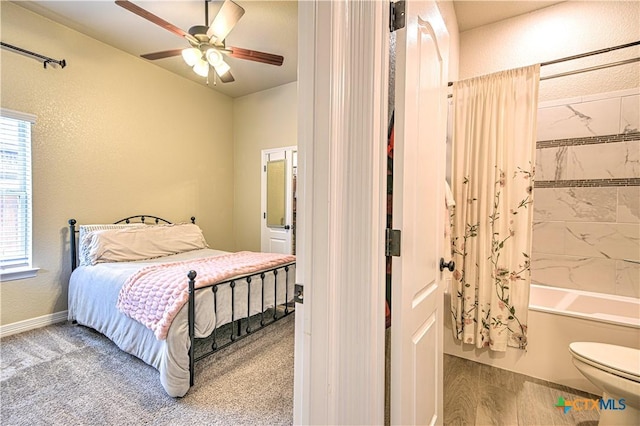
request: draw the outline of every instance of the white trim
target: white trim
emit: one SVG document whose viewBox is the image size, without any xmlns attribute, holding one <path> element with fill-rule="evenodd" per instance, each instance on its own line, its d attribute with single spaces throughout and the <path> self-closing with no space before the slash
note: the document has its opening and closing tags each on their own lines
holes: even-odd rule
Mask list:
<svg viewBox="0 0 640 426">
<path fill-rule="evenodd" d="M 307 195 L 312 193 L 313 157 L 313 136 L 315 109 L 314 100 L 316 33 L 316 3 L 309 1 L 298 2 L 298 122 L 297 126 L 298 146 L 297 204 L 296 243 L 296 283 L 310 283 L 310 262 L 305 261 L 311 252 L 311 236 L 306 234 L 310 232 L 313 216 L 310 199 Z M 305 304 L 296 304 L 294 363 L 294 400 L 293 421 L 295 425 L 311 425 L 311 408 L 326 407 L 325 397 L 320 401 L 311 401 L 311 308 L 314 303 L 311 296 L 313 289 L 308 284 L 305 288 Z"/>
<path fill-rule="evenodd" d="M 298 146 L 294 145 L 292 146 L 288 146 L 276 148 L 272 148 L 261 150 L 262 154 L 266 154 L 275 153 L 281 151 L 297 151 L 297 147 Z"/>
<path fill-rule="evenodd" d="M 0 281 L 4 282 L 7 281 L 19 280 L 31 278 L 35 277 L 37 275 L 37 271 L 41 268 L 26 267 L 21 268 L 5 269 L 0 272 Z"/>
<path fill-rule="evenodd" d="M 26 113 L 5 108 L 0 108 L 0 116 L 1 116 L 17 120 L 26 121 L 35 124 L 36 122 L 36 116 L 32 114 Z"/>
<path fill-rule="evenodd" d="M 304 282 L 304 337 L 296 336 L 296 385 L 294 407 L 294 424 L 384 424 L 384 296 L 385 280 L 383 236 L 386 219 L 386 165 L 388 41 L 388 3 L 357 0 L 346 2 L 320 1 L 299 3 L 299 25 L 307 26 L 299 35 L 299 175 L 300 235 L 297 268 L 299 282 Z M 298 345 L 302 345 L 303 359 L 299 359 Z M 298 311 L 296 318 L 298 325 L 301 319 Z"/>
<path fill-rule="evenodd" d="M 68 310 L 58 312 L 34 318 L 0 326 L 0 339 L 8 336 L 43 327 L 57 323 L 66 321 L 68 318 Z"/>
</svg>

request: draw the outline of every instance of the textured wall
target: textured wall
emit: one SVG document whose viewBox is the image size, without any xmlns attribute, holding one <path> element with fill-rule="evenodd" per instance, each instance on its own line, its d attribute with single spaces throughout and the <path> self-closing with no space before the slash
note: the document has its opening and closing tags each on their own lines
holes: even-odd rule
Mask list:
<svg viewBox="0 0 640 426">
<path fill-rule="evenodd" d="M 68 64 L 65 69 L 45 68 L 36 60 L 5 49 L 0 50 L 2 107 L 34 114 L 38 117 L 33 130 L 33 240 L 34 266 L 41 268 L 36 278 L 1 283 L 1 325 L 66 310 L 67 305 L 67 284 L 70 271 L 69 264 L 67 220 L 74 216 L 80 223 L 109 222 L 131 214 L 153 214 L 180 222 L 195 214 L 207 238 L 215 248 L 233 249 L 233 100 L 203 86 L 176 76 L 151 64 L 32 13 L 10 2 L 1 1 L 2 41 L 58 59 L 65 58 Z"/>
<path fill-rule="evenodd" d="M 567 1 L 530 13 L 460 33 L 460 80 L 508 69 L 556 59 L 640 40 L 640 1 Z M 544 81 L 540 82 L 540 101 L 575 97 L 637 87 L 640 83 L 640 63 L 627 65 Z M 600 55 L 543 67 L 541 71 L 541 76 L 617 61 L 628 58 L 640 56 L 639 46 Z"/>
<path fill-rule="evenodd" d="M 261 179 L 261 150 L 297 145 L 297 81 L 271 89 L 234 99 L 233 105 L 234 119 L 234 150 L 235 154 L 234 191 L 235 195 L 234 206 L 234 231 L 236 250 L 246 250 L 259 251 L 261 247 L 261 218 L 261 195 L 260 191 Z"/>
</svg>

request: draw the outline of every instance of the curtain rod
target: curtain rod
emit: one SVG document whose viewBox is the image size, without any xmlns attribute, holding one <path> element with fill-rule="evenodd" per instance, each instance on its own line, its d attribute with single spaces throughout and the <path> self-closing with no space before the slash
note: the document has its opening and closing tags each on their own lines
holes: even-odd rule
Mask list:
<svg viewBox="0 0 640 426">
<path fill-rule="evenodd" d="M 592 51 L 562 58 L 550 61 L 540 63 L 541 66 L 544 66 L 572 60 L 595 55 L 605 53 L 616 50 L 630 47 L 640 45 L 640 40 L 632 42 L 607 48 Z M 566 75 L 577 74 L 575 73 L 594 70 L 599 68 L 594 67 L 590 68 L 586 68 L 582 70 L 578 70 L 574 72 L 569 72 L 547 77 L 541 77 L 540 81 L 541 80 L 558 77 Z M 621 65 L 623 63 L 616 63 L 603 66 L 600 68 L 605 68 L 611 66 Z M 448 82 L 448 86 L 452 86 L 454 82 Z M 634 60 L 630 61 L 634 63 Z"/>
<path fill-rule="evenodd" d="M 633 58 L 611 63 L 598 65 L 591 67 L 570 71 L 542 77 L 540 77 L 540 81 L 550 79 L 587 72 L 621 65 L 628 64 L 640 61 L 640 57 Z M 447 98 L 452 98 L 453 96 L 450 92 L 447 96 Z"/>
<path fill-rule="evenodd" d="M 45 70 L 48 63 L 53 63 L 57 64 L 63 68 L 66 66 L 66 62 L 64 59 L 60 60 L 56 60 L 49 57 L 38 54 L 18 47 L 2 42 L 0 42 L 1 46 L 20 52 L 39 59 L 42 59 Z"/>
<path fill-rule="evenodd" d="M 540 81 L 544 80 L 560 77 L 587 72 L 595 70 L 617 66 L 631 63 L 640 61 L 640 57 L 639 57 L 629 59 L 612 63 L 599 65 L 591 67 L 570 71 L 556 74 L 542 77 L 540 77 Z"/>
<path fill-rule="evenodd" d="M 540 65 L 544 66 L 553 64 L 572 60 L 604 53 L 616 50 L 634 46 L 640 44 L 640 41 L 636 41 L 629 43 L 625 44 L 597 50 L 567 57 L 541 63 Z"/>
</svg>

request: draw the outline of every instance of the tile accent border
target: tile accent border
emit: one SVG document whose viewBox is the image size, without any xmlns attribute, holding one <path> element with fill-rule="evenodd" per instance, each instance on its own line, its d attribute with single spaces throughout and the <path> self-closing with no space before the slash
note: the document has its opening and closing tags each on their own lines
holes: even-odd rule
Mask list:
<svg viewBox="0 0 640 426">
<path fill-rule="evenodd" d="M 640 132 L 630 132 L 610 135 L 586 137 L 563 139 L 540 141 L 536 141 L 536 149 L 540 149 L 562 147 L 601 144 L 627 142 L 636 142 L 640 143 Z M 634 186 L 640 186 L 640 178 L 633 177 L 631 178 L 582 179 L 572 180 L 543 180 L 535 181 L 534 188 L 561 188 L 584 187 L 611 187 Z"/>
<path fill-rule="evenodd" d="M 632 132 L 628 133 L 624 133 L 608 135 L 577 138 L 537 141 L 536 144 L 536 149 L 540 149 L 567 146 L 575 146 L 593 144 L 615 143 L 620 142 L 636 141 L 640 142 L 640 132 Z"/>
<path fill-rule="evenodd" d="M 581 187 L 608 187 L 631 186 L 640 186 L 640 178 L 618 178 L 616 179 L 612 178 L 610 179 L 597 179 L 575 180 L 559 180 L 535 181 L 534 186 L 536 188 L 558 188 Z"/>
</svg>

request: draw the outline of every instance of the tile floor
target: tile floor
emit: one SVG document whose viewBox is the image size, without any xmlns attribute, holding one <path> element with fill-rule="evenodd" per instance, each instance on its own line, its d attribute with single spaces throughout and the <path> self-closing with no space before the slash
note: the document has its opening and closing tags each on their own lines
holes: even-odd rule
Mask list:
<svg viewBox="0 0 640 426">
<path fill-rule="evenodd" d="M 555 406 L 560 396 L 569 401 L 581 398 L 600 399 L 597 396 L 560 385 L 445 354 L 444 359 L 444 425 L 508 425 L 529 426 L 538 425 L 542 426 L 563 425 L 596 426 L 599 415 L 596 410 L 570 411 L 566 414 Z"/>
</svg>

